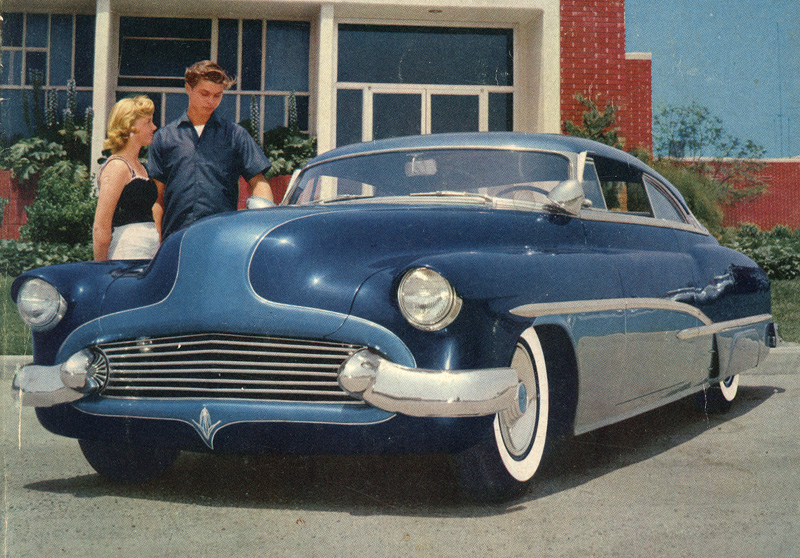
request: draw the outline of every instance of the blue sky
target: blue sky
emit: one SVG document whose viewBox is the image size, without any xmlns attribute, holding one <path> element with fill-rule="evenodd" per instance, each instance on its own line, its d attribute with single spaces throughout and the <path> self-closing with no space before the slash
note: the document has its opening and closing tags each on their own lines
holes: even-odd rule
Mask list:
<svg viewBox="0 0 800 558">
<path fill-rule="evenodd" d="M 800 0 L 626 0 L 626 51 L 652 53 L 653 104 L 655 109 L 664 104 L 684 106 L 696 101 L 722 120 L 725 130 L 743 140 L 751 139 L 767 149 L 767 157 L 800 156 Z"/>
</svg>

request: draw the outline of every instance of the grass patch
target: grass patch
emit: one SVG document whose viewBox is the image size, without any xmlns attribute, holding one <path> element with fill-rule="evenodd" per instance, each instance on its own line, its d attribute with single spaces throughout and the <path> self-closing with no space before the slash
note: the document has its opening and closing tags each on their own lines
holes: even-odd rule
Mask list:
<svg viewBox="0 0 800 558">
<path fill-rule="evenodd" d="M 800 342 L 800 280 L 795 279 L 793 280 L 780 280 L 772 281 L 772 311 L 774 320 L 778 325 L 778 330 L 779 334 L 784 341 L 795 342 Z"/>
<path fill-rule="evenodd" d="M 10 289 L 12 278 L 0 273 L 0 355 L 32 355 L 31 337 L 30 330 L 22 321 L 17 312 L 16 307 L 10 297 Z M 779 333 L 784 341 L 793 342 L 800 342 L 800 279 L 772 281 L 772 309 L 774 320 L 779 324 Z"/>
</svg>

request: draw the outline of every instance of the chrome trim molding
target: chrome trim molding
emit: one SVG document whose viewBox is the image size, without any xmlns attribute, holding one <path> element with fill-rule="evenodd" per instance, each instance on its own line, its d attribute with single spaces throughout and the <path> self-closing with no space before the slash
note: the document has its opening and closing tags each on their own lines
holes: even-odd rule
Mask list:
<svg viewBox="0 0 800 558">
<path fill-rule="evenodd" d="M 684 340 L 699 337 L 712 335 L 735 329 L 763 323 L 765 325 L 772 320 L 772 314 L 763 314 L 744 318 L 714 323 L 695 328 L 691 328 L 680 331 L 677 335 L 679 339 Z"/>
<path fill-rule="evenodd" d="M 349 393 L 382 410 L 418 417 L 462 417 L 491 415 L 503 410 L 509 410 L 514 414 L 520 414 L 520 390 L 525 389 L 513 368 L 499 368 L 468 370 L 429 370 L 400 366 L 365 348 L 354 354 L 343 363 L 338 374 L 340 386 Z"/>
<path fill-rule="evenodd" d="M 522 317 L 532 318 L 556 315 L 587 313 L 610 311 L 619 311 L 631 309 L 650 309 L 680 312 L 691 315 L 707 325 L 713 324 L 712 320 L 699 309 L 686 303 L 676 302 L 668 299 L 652 298 L 620 298 L 616 299 L 584 300 L 554 303 L 542 303 L 522 305 L 511 310 L 512 314 Z"/>
</svg>

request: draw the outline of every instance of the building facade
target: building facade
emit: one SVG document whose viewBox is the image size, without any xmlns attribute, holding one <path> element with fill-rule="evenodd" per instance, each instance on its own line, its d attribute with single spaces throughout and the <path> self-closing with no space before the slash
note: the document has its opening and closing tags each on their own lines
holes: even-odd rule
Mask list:
<svg viewBox="0 0 800 558">
<path fill-rule="evenodd" d="M 6 137 L 31 135 L 32 122 L 25 104 L 37 75 L 45 90 L 53 90 L 62 108 L 71 87 L 78 117 L 90 106 L 94 111 L 92 161 L 100 157 L 108 112 L 118 98 L 145 93 L 156 103 L 156 124 L 161 125 L 183 114 L 186 103 L 182 77 L 186 67 L 200 59 L 215 59 L 237 79 L 218 109 L 223 116 L 238 122 L 252 120 L 260 133 L 285 124 L 296 109 L 298 127 L 315 135 L 321 152 L 343 144 L 401 135 L 457 131 L 512 131 L 560 133 L 563 120 L 579 121 L 584 108 L 573 99 L 577 92 L 591 97 L 600 105 L 615 103 L 626 146 L 650 148 L 650 55 L 625 54 L 624 0 L 191 0 L 4 0 L 0 124 Z"/>
</svg>

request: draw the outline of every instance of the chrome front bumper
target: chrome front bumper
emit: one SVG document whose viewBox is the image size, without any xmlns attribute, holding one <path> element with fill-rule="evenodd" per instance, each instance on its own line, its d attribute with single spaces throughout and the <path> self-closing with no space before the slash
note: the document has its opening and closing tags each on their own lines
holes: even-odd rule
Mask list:
<svg viewBox="0 0 800 558">
<path fill-rule="evenodd" d="M 339 368 L 339 385 L 349 393 L 382 410 L 420 417 L 462 417 L 491 415 L 504 410 L 520 416 L 526 410 L 526 389 L 513 368 L 499 368 L 468 370 L 428 370 L 406 367 L 395 364 L 368 350 L 364 349 L 354 354 Z"/>
<path fill-rule="evenodd" d="M 525 411 L 527 400 L 526 388 L 513 368 L 498 368 L 467 370 L 429 370 L 400 366 L 364 348 L 350 357 L 339 368 L 338 381 L 343 390 L 375 407 L 386 411 L 419 417 L 465 417 L 491 415 L 506 410 L 513 416 L 521 416 Z M 49 366 L 30 364 L 22 367 L 15 376 L 12 385 L 12 395 L 25 406 L 46 407 L 74 401 L 98 390 L 104 382 L 103 375 L 107 373 L 107 365 L 92 352 L 86 350 L 78 353 L 63 363 Z"/>
<path fill-rule="evenodd" d="M 105 361 L 89 350 L 82 350 L 61 364 L 49 365 L 28 364 L 19 369 L 12 382 L 12 396 L 17 400 L 21 400 L 22 406 L 48 407 L 77 400 L 99 389 L 107 370 Z"/>
</svg>

